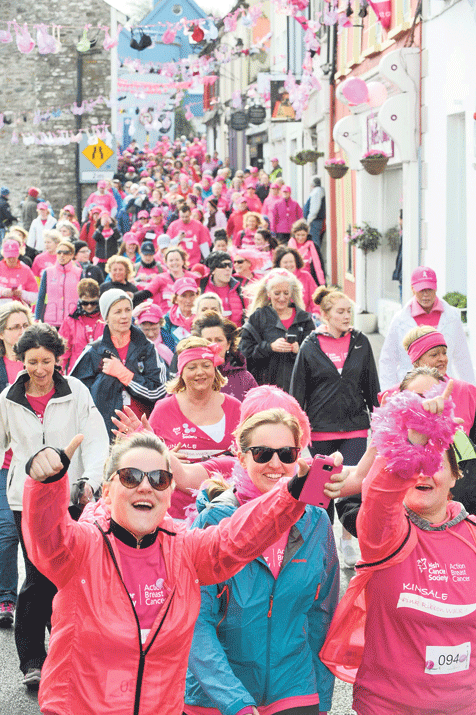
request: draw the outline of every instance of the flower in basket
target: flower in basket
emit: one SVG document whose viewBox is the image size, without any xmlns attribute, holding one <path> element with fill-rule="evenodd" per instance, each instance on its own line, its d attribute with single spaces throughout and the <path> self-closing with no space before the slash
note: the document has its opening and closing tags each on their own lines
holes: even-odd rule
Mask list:
<svg viewBox="0 0 476 715">
<path fill-rule="evenodd" d="M 364 223 L 363 227 L 354 226 L 352 232 L 348 231 L 345 241 L 351 245 L 354 245 L 365 253 L 375 251 L 380 246 L 382 239 L 382 235 L 376 228 L 372 227 L 367 223 Z"/>
<path fill-rule="evenodd" d="M 386 159 L 390 158 L 389 155 L 382 151 L 376 150 L 370 150 L 364 154 L 362 158 L 365 159 Z"/>
<path fill-rule="evenodd" d="M 330 158 L 332 159 L 328 159 L 324 162 L 325 166 L 345 166 L 346 164 L 345 160 L 340 158 Z"/>
</svg>

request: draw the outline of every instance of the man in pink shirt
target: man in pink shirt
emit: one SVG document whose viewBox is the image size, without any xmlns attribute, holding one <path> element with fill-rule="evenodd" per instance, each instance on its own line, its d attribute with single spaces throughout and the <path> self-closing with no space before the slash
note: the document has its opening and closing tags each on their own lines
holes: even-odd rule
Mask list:
<svg viewBox="0 0 476 715">
<path fill-rule="evenodd" d="M 275 231 L 273 224 L 273 211 L 276 204 L 282 198 L 280 192 L 280 185 L 277 183 L 272 183 L 270 186 L 270 191 L 268 195 L 264 200 L 261 213 L 269 218 L 271 231 Z"/>
<path fill-rule="evenodd" d="M 102 207 L 108 211 L 113 217 L 117 210 L 117 206 L 116 201 L 112 193 L 106 191 L 107 184 L 103 179 L 97 182 L 97 191 L 91 194 L 86 201 L 84 210 L 83 211 L 83 220 L 86 220 L 88 214 L 87 207 L 92 203 Z"/>
<path fill-rule="evenodd" d="M 291 186 L 284 185 L 282 188 L 282 198 L 274 205 L 272 219 L 273 229 L 276 233 L 277 238 L 279 243 L 283 243 L 287 244 L 291 234 L 291 230 L 293 223 L 303 217 L 303 211 L 299 204 L 291 198 Z"/>
<path fill-rule="evenodd" d="M 192 267 L 195 263 L 200 263 L 202 258 L 206 258 L 210 252 L 211 242 L 210 233 L 206 227 L 198 221 L 191 218 L 191 211 L 189 206 L 184 203 L 179 212 L 179 219 L 171 223 L 166 233 L 172 238 L 179 237 L 179 243 L 186 252 L 189 258 L 189 263 Z"/>
</svg>

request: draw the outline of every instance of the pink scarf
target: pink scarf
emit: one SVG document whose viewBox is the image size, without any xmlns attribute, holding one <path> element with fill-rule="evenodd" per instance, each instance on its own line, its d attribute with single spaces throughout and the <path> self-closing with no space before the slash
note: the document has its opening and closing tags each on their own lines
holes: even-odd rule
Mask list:
<svg viewBox="0 0 476 715">
<path fill-rule="evenodd" d="M 298 244 L 294 238 L 291 238 L 288 243 L 288 246 L 297 249 L 302 257 L 306 267 L 312 263 L 315 270 L 316 276 L 320 285 L 325 285 L 326 283 L 324 272 L 315 246 L 312 240 L 308 240 L 303 244 Z"/>
<path fill-rule="evenodd" d="M 247 472 L 237 461 L 233 469 L 231 477 L 229 481 L 235 488 L 235 493 L 237 498 L 241 505 L 255 498 L 262 496 L 263 494 L 252 481 Z M 277 484 L 281 484 L 284 479 L 287 483 L 288 479 L 284 477 L 278 481 Z"/>
<path fill-rule="evenodd" d="M 190 333 L 193 321 L 195 316 L 192 313 L 187 319 L 179 310 L 178 305 L 174 304 L 170 310 L 170 320 L 173 325 L 177 326 L 182 328 Z"/>
</svg>

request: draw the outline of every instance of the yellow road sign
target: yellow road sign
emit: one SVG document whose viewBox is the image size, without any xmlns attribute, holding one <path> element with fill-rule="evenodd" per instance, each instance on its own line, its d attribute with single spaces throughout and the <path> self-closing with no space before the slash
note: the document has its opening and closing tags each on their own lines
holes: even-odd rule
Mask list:
<svg viewBox="0 0 476 715">
<path fill-rule="evenodd" d="M 82 154 L 98 169 L 114 154 L 113 150 L 100 139 L 99 138 L 96 144 L 89 145 L 83 150 Z"/>
</svg>

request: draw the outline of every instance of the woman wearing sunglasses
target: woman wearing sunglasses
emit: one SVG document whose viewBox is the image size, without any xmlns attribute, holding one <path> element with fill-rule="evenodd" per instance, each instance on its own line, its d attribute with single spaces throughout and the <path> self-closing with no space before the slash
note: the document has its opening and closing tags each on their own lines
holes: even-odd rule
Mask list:
<svg viewBox="0 0 476 715">
<path fill-rule="evenodd" d="M 106 466 L 102 501 L 88 505 L 81 521 L 73 523 L 67 512 L 69 489 L 65 470 L 82 437 L 77 435 L 62 454 L 46 448 L 31 461 L 25 494 L 24 513 L 25 537 L 32 560 L 57 586 L 48 656 L 43 669 L 38 702 L 43 713 L 62 714 L 70 712 L 93 715 L 181 715 L 188 654 L 200 605 L 200 585 L 224 582 L 283 535 L 302 514 L 305 506 L 294 499 L 304 480 L 298 478 L 240 509 L 237 514 L 219 526 L 188 531 L 167 514 L 173 490 L 170 456 L 162 440 L 145 431 L 115 445 Z M 273 447 L 296 446 L 291 438 Z M 307 468 L 300 465 L 300 473 L 305 474 Z"/>
<path fill-rule="evenodd" d="M 81 269 L 74 261 L 74 245 L 68 241 L 62 239 L 56 247 L 56 263 L 46 268 L 41 277 L 37 303 L 35 310 L 35 318 L 51 325 L 59 329 L 65 317 L 75 309 L 77 300 L 77 285 L 81 277 Z"/>
<path fill-rule="evenodd" d="M 317 507 L 307 506 L 302 518 L 234 577 L 215 586 L 202 586 L 202 603 L 190 653 L 184 712 L 188 715 L 259 715 L 317 715 L 327 712 L 331 706 L 334 678 L 318 656 L 338 599 L 339 569 L 332 528 L 325 511 Z M 310 440 L 309 420 L 295 400 L 276 388 L 265 386 L 250 390 L 242 405 L 242 419 L 236 433 L 238 463 L 233 471 L 234 490 L 215 480 L 197 498 L 198 516 L 193 526 L 207 531 L 208 527 L 235 513 L 241 504 L 251 504 L 274 489 L 281 478 L 288 480 L 301 468 L 300 451 Z M 281 406 L 260 411 L 271 404 Z"/>
<path fill-rule="evenodd" d="M 77 288 L 79 299 L 76 309 L 65 318 L 58 332 L 65 339 L 67 346 L 62 359 L 63 370 L 65 374 L 69 374 L 85 347 L 103 335 L 105 324 L 101 319 L 99 308 L 99 284 L 91 278 L 84 278 L 78 284 Z"/>
</svg>

